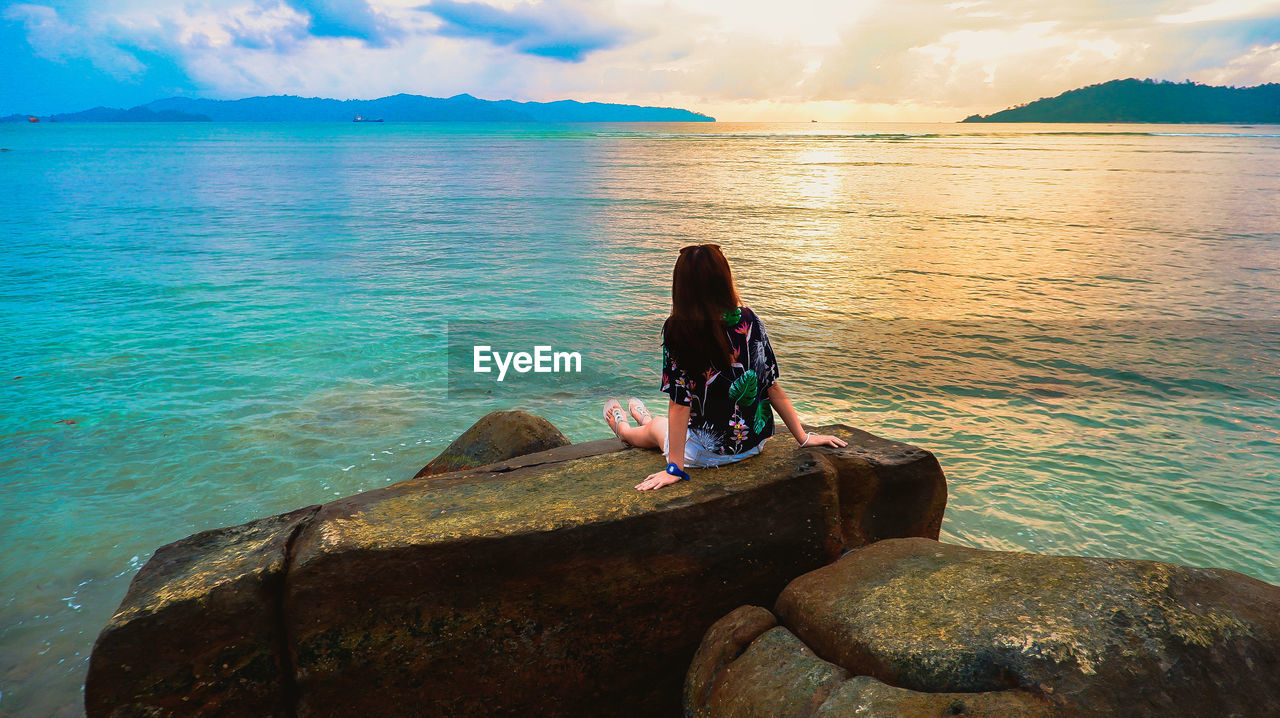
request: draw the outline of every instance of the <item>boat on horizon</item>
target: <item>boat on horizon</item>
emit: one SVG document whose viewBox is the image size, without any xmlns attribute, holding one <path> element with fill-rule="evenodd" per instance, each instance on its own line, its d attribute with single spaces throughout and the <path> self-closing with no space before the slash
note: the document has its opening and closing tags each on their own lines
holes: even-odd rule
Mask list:
<svg viewBox="0 0 1280 718">
<path fill-rule="evenodd" d="M 34 116 L 29 116 L 27 119 L 29 123 L 39 123 L 40 121 L 38 117 Z"/>
<path fill-rule="evenodd" d="M 384 119 L 378 118 L 377 119 L 365 118 L 360 115 L 356 115 L 352 121 L 358 123 L 382 123 Z"/>
</svg>

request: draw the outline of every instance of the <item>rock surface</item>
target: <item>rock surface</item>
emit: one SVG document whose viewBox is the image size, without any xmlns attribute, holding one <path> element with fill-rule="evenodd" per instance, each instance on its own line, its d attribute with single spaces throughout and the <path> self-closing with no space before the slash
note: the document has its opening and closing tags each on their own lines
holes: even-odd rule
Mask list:
<svg viewBox="0 0 1280 718">
<path fill-rule="evenodd" d="M 918 538 L 876 542 L 795 580 L 780 594 L 773 613 L 745 606 L 721 619 L 707 634 L 686 678 L 686 711 L 697 716 L 811 715 L 824 716 L 1017 716 L 1280 716 L 1280 588 L 1233 572 L 1134 560 L 1068 557 L 983 551 Z"/>
<path fill-rule="evenodd" d="M 474 424 L 416 474 L 415 478 L 486 466 L 516 457 L 565 446 L 571 443 L 552 423 L 543 418 L 519 410 L 491 412 Z"/>
<path fill-rule="evenodd" d="M 936 537 L 946 496 L 945 480 L 932 454 L 845 427 L 823 427 L 851 442 L 847 449 L 798 449 L 785 434 L 770 442 L 759 456 L 726 468 L 693 471 L 694 479 L 654 492 L 634 492 L 633 485 L 663 463 L 658 453 L 625 448 L 617 439 L 562 447 L 472 470 L 419 478 L 325 505 L 315 512 L 263 520 L 287 533 L 260 551 L 235 542 L 200 541 L 200 534 L 165 548 L 144 570 L 94 651 L 89 716 L 150 714 L 291 715 L 675 715 L 680 709 L 680 689 L 688 662 L 708 626 L 736 605 L 769 601 L 793 578 L 868 540 L 918 531 Z M 249 694 L 238 696 L 223 654 L 273 657 L 278 672 L 246 685 Z M 186 659 L 148 662 L 118 646 L 145 646 L 159 629 L 185 634 Z M 218 605 L 221 566 L 234 564 L 246 587 L 214 623 L 195 607 Z M 191 675 L 217 675 L 218 699 L 192 711 L 180 696 Z M 193 607 L 159 626 L 145 618 L 166 608 L 165 596 L 180 592 Z M 261 589 L 256 603 L 247 587 L 255 583 Z M 123 669 L 133 664 L 150 666 L 143 673 Z M 227 532 L 257 531 L 257 522 Z M 893 515 L 912 519 L 895 526 Z"/>
<path fill-rule="evenodd" d="M 120 607 L 98 637 L 92 653 L 85 688 L 86 713 L 91 716 L 210 715 L 284 715 L 291 699 L 293 675 L 286 651 L 279 607 L 289 542 L 319 507 L 314 506 L 289 513 L 262 519 L 239 526 L 202 532 L 158 549 L 134 579 Z"/>
</svg>

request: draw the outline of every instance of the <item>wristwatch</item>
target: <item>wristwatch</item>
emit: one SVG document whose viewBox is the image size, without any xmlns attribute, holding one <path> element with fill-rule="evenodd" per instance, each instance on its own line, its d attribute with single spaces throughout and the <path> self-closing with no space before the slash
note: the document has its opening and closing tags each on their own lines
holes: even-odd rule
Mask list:
<svg viewBox="0 0 1280 718">
<path fill-rule="evenodd" d="M 673 462 L 667 465 L 666 472 L 670 475 L 680 477 L 680 480 L 690 480 L 690 475 Z"/>
</svg>

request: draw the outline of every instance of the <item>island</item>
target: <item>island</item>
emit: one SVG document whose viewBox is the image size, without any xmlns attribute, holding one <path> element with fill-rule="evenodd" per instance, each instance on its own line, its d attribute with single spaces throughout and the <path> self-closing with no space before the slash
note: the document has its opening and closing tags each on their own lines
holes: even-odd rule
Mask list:
<svg viewBox="0 0 1280 718">
<path fill-rule="evenodd" d="M 1196 124 L 1237 123 L 1261 124 L 1280 123 L 1280 84 L 1267 84 L 1251 87 L 1212 86 L 1189 82 L 1179 83 L 1129 78 L 1097 84 L 1065 92 L 1055 97 L 1041 99 L 988 115 L 971 115 L 961 122 L 1090 123 L 1189 123 Z"/>
<path fill-rule="evenodd" d="M 355 118 L 377 118 L 390 122 L 503 122 L 526 123 L 627 122 L 715 122 L 713 117 L 683 109 L 567 100 L 544 102 L 480 99 L 468 94 L 439 98 L 408 94 L 398 94 L 371 100 L 343 100 L 282 95 L 225 100 L 173 97 L 126 109 L 100 107 L 75 113 L 57 114 L 42 119 L 58 122 L 214 121 L 223 122 L 350 122 Z M 10 115 L 0 121 L 27 121 L 28 115 Z"/>
</svg>

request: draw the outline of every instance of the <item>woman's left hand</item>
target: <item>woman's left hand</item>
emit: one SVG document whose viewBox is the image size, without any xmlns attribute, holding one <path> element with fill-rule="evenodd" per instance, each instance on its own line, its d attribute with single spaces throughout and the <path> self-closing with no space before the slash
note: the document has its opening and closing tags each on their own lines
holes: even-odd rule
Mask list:
<svg viewBox="0 0 1280 718">
<path fill-rule="evenodd" d="M 669 474 L 664 470 L 650 475 L 642 482 L 634 487 L 640 491 L 658 489 L 679 481 L 681 477 Z"/>
</svg>

